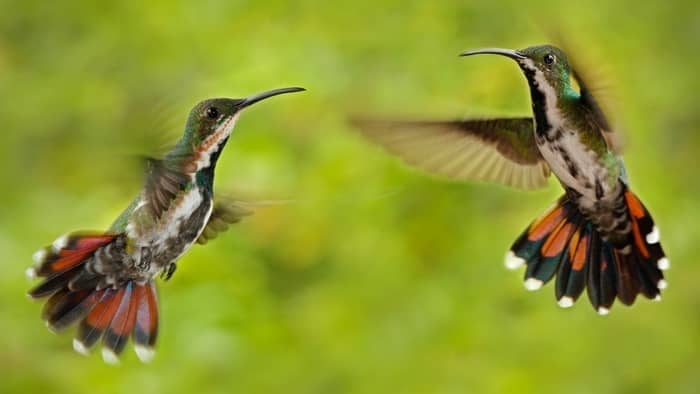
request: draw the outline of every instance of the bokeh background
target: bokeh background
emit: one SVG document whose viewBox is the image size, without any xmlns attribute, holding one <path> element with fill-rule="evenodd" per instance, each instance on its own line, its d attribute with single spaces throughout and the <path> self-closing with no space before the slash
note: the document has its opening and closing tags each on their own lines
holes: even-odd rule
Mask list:
<svg viewBox="0 0 700 394">
<path fill-rule="evenodd" d="M 52 2 L 1 0 L 0 10 L 0 287 L 0 393 L 388 393 L 648 393 L 657 392 L 692 393 L 700 391 L 699 167 L 700 7 L 696 1 L 575 2 L 356 0 L 352 1 Z M 556 307 L 551 284 L 535 294 L 524 291 L 521 274 L 505 270 L 502 256 L 516 236 L 562 192 L 554 181 L 545 191 L 525 193 L 494 185 L 453 183 L 412 170 L 360 138 L 346 122 L 347 114 L 387 114 L 417 118 L 453 118 L 468 115 L 520 115 L 529 113 L 530 103 L 524 80 L 513 63 L 502 58 L 457 58 L 461 50 L 485 46 L 522 47 L 547 42 L 560 33 L 576 43 L 577 56 L 606 87 L 626 144 L 625 157 L 633 186 L 654 214 L 673 265 L 661 304 L 640 299 L 631 309 L 616 305 L 609 316 L 599 317 L 583 297 L 570 311 Z M 275 98 L 251 109 L 242 118 L 219 163 L 215 188 L 248 200 L 273 202 L 205 247 L 194 247 L 182 260 L 172 281 L 160 284 L 161 324 L 157 356 L 150 365 L 140 364 L 129 346 L 119 367 L 105 366 L 97 352 L 85 359 L 71 350 L 71 333 L 50 334 L 39 319 L 41 306 L 24 296 L 32 284 L 23 277 L 34 251 L 68 230 L 106 228 L 142 185 L 137 156 L 158 154 L 177 140 L 190 107 L 200 99 L 216 96 L 240 97 L 272 87 L 303 85 L 309 92 Z"/>
</svg>

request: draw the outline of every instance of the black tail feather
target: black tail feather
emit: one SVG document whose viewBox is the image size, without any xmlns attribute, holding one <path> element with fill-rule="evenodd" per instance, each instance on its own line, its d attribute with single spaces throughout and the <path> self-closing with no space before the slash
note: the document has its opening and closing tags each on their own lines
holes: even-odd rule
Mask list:
<svg viewBox="0 0 700 394">
<path fill-rule="evenodd" d="M 607 314 L 617 297 L 623 304 L 631 305 L 640 293 L 650 299 L 659 300 L 661 290 L 666 286 L 662 270 L 669 266 L 658 239 L 658 230 L 645 208 L 631 192 L 625 190 L 626 209 L 631 225 L 629 240 L 615 245 L 603 237 L 594 224 L 581 213 L 576 205 L 564 196 L 551 208 L 527 228 L 514 243 L 506 258 L 506 264 L 510 269 L 525 264 L 525 287 L 530 290 L 537 290 L 556 276 L 555 295 L 560 307 L 572 306 L 586 287 L 590 302 L 599 314 Z"/>
</svg>

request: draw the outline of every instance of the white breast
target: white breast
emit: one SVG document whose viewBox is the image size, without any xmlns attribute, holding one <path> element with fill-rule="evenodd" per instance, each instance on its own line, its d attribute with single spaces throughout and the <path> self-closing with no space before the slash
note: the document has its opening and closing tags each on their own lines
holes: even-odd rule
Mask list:
<svg viewBox="0 0 700 394">
<path fill-rule="evenodd" d="M 194 187 L 184 198 L 182 204 L 175 209 L 172 217 L 167 223 L 163 223 L 161 231 L 158 233 L 154 242 L 164 247 L 166 239 L 178 236 L 180 229 L 181 222 L 188 219 L 192 214 L 203 202 L 203 198 L 198 188 Z M 213 203 L 211 203 L 204 219 L 204 225 L 201 227 L 192 241 L 183 247 L 182 251 L 172 260 L 175 261 L 179 259 L 194 243 L 199 237 L 205 228 L 213 209 Z"/>
<path fill-rule="evenodd" d="M 146 204 L 143 200 L 138 203 L 132 216 L 132 219 L 126 227 L 127 234 L 141 246 L 145 246 L 162 243 L 166 239 L 176 237 L 180 230 L 180 226 L 183 221 L 190 217 L 195 210 L 203 204 L 203 198 L 198 188 L 196 185 L 182 195 L 178 197 L 175 204 L 167 211 L 163 213 L 159 221 L 153 223 L 149 220 L 142 220 L 140 219 L 150 214 L 146 211 Z M 207 218 L 212 213 L 210 208 Z"/>
<path fill-rule="evenodd" d="M 591 199 L 596 199 L 595 185 L 598 181 L 604 192 L 607 192 L 608 182 L 601 181 L 607 178 L 607 170 L 601 165 L 597 155 L 581 142 L 578 134 L 564 129 L 560 138 L 551 142 L 538 143 L 539 150 L 553 172 L 564 184 Z M 571 173 L 570 166 L 575 168 L 576 174 Z"/>
<path fill-rule="evenodd" d="M 163 214 L 159 222 L 153 223 L 148 220 L 144 222 L 137 219 L 149 214 L 145 209 L 145 203 L 139 203 L 132 216 L 132 221 L 126 226 L 126 232 L 136 246 L 133 250 L 131 257 L 136 264 L 142 260 L 142 255 L 147 249 L 149 258 L 158 263 L 150 264 L 150 274 L 155 275 L 166 266 L 168 262 L 173 262 L 180 258 L 192 245 L 201 234 L 205 226 L 201 227 L 192 242 L 183 246 L 182 250 L 174 256 L 173 250 L 168 250 L 170 243 L 165 241 L 180 236 L 182 222 L 191 217 L 194 211 L 200 207 L 203 202 L 203 197 L 198 188 L 194 186 L 178 198 L 177 204 Z M 210 204 L 204 219 L 204 224 L 208 221 L 213 209 L 213 204 Z M 155 256 L 169 256 L 165 261 Z"/>
</svg>

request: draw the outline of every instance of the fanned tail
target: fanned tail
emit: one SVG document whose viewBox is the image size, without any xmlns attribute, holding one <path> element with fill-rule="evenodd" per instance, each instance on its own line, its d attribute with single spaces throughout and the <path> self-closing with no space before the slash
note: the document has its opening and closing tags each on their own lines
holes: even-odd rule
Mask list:
<svg viewBox="0 0 700 394">
<path fill-rule="evenodd" d="M 44 281 L 30 291 L 29 295 L 36 299 L 48 297 L 43 309 L 42 317 L 52 331 L 62 331 L 75 323 L 80 322 L 73 344 L 75 350 L 85 355 L 101 338 L 102 342 L 102 355 L 105 362 L 116 363 L 131 336 L 134 340 L 136 353 L 142 361 L 149 361 L 152 357 L 157 334 L 158 318 L 157 297 L 155 284 L 151 281 L 140 283 L 129 281 L 115 285 L 107 284 L 104 275 L 95 272 L 88 264 L 98 250 L 114 245 L 119 235 L 77 233 L 62 237 L 55 241 L 52 246 L 45 248 L 34 254 L 38 266 L 27 269 L 28 277 L 42 277 Z"/>
<path fill-rule="evenodd" d="M 118 362 L 118 357 L 123 351 L 130 337 L 134 340 L 136 353 L 141 360 L 145 362 L 150 361 L 154 353 L 154 347 L 157 333 L 158 315 L 155 283 L 151 281 L 143 284 L 138 284 L 132 281 L 117 289 L 110 288 L 94 291 L 93 295 L 98 301 L 85 316 L 79 326 L 74 342 L 75 351 L 85 354 L 102 338 L 102 355 L 105 362 L 114 363 Z"/>
<path fill-rule="evenodd" d="M 506 257 L 506 267 L 513 269 L 526 264 L 525 287 L 529 290 L 537 290 L 556 276 L 555 293 L 558 304 L 562 307 L 571 307 L 586 287 L 590 302 L 598 313 L 607 315 L 616 297 L 624 304 L 631 305 L 639 292 L 649 299 L 660 300 L 660 293 L 666 286 L 662 271 L 670 267 L 659 241 L 659 232 L 647 210 L 632 192 L 625 190 L 623 215 L 627 215 L 630 229 L 623 242 L 615 244 L 601 235 L 595 225 L 581 213 L 577 206 L 565 196 L 559 199 L 557 203 L 529 226 L 514 243 Z"/>
</svg>

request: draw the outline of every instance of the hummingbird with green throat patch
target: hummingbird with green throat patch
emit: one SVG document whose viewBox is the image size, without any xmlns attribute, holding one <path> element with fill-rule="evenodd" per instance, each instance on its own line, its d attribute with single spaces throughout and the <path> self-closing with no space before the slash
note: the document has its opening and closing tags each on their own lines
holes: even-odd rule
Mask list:
<svg viewBox="0 0 700 394">
<path fill-rule="evenodd" d="M 137 357 L 145 362 L 153 358 L 158 328 L 158 305 L 155 280 L 160 274 L 166 281 L 174 273 L 177 261 L 195 242 L 203 244 L 251 212 L 233 200 L 215 198 L 213 185 L 216 163 L 243 110 L 265 99 L 282 94 L 303 91 L 303 88 L 291 87 L 271 90 L 242 99 L 219 98 L 204 100 L 192 109 L 186 122 L 184 134 L 174 148 L 161 159 L 147 159 L 145 186 L 106 232 L 78 232 L 64 235 L 34 254 L 35 265 L 27 270 L 27 276 L 42 278 L 42 282 L 28 292 L 33 299 L 48 298 L 43 309 L 42 316 L 50 330 L 59 331 L 80 322 L 72 345 L 77 352 L 85 354 L 101 339 L 104 362 L 116 364 L 128 341 L 132 337 Z"/>
<path fill-rule="evenodd" d="M 669 268 L 669 261 L 661 247 L 659 231 L 646 208 L 630 189 L 625 167 L 616 144 L 612 129 L 588 85 L 571 65 L 563 51 L 550 44 L 517 50 L 490 48 L 462 52 L 461 56 L 492 54 L 513 59 L 523 73 L 529 86 L 533 113 L 530 117 L 475 119 L 448 121 L 389 121 L 358 119 L 354 122 L 365 136 L 411 164 L 430 172 L 461 180 L 491 181 L 522 189 L 534 189 L 547 186 L 549 174 L 554 173 L 566 193 L 548 210 L 532 222 L 513 244 L 505 258 L 506 267 L 513 269 L 525 266 L 524 284 L 527 290 L 537 290 L 555 277 L 555 296 L 560 307 L 571 307 L 586 288 L 591 305 L 601 315 L 607 314 L 616 298 L 630 306 L 639 294 L 657 301 L 666 285 L 662 271 Z"/>
</svg>

